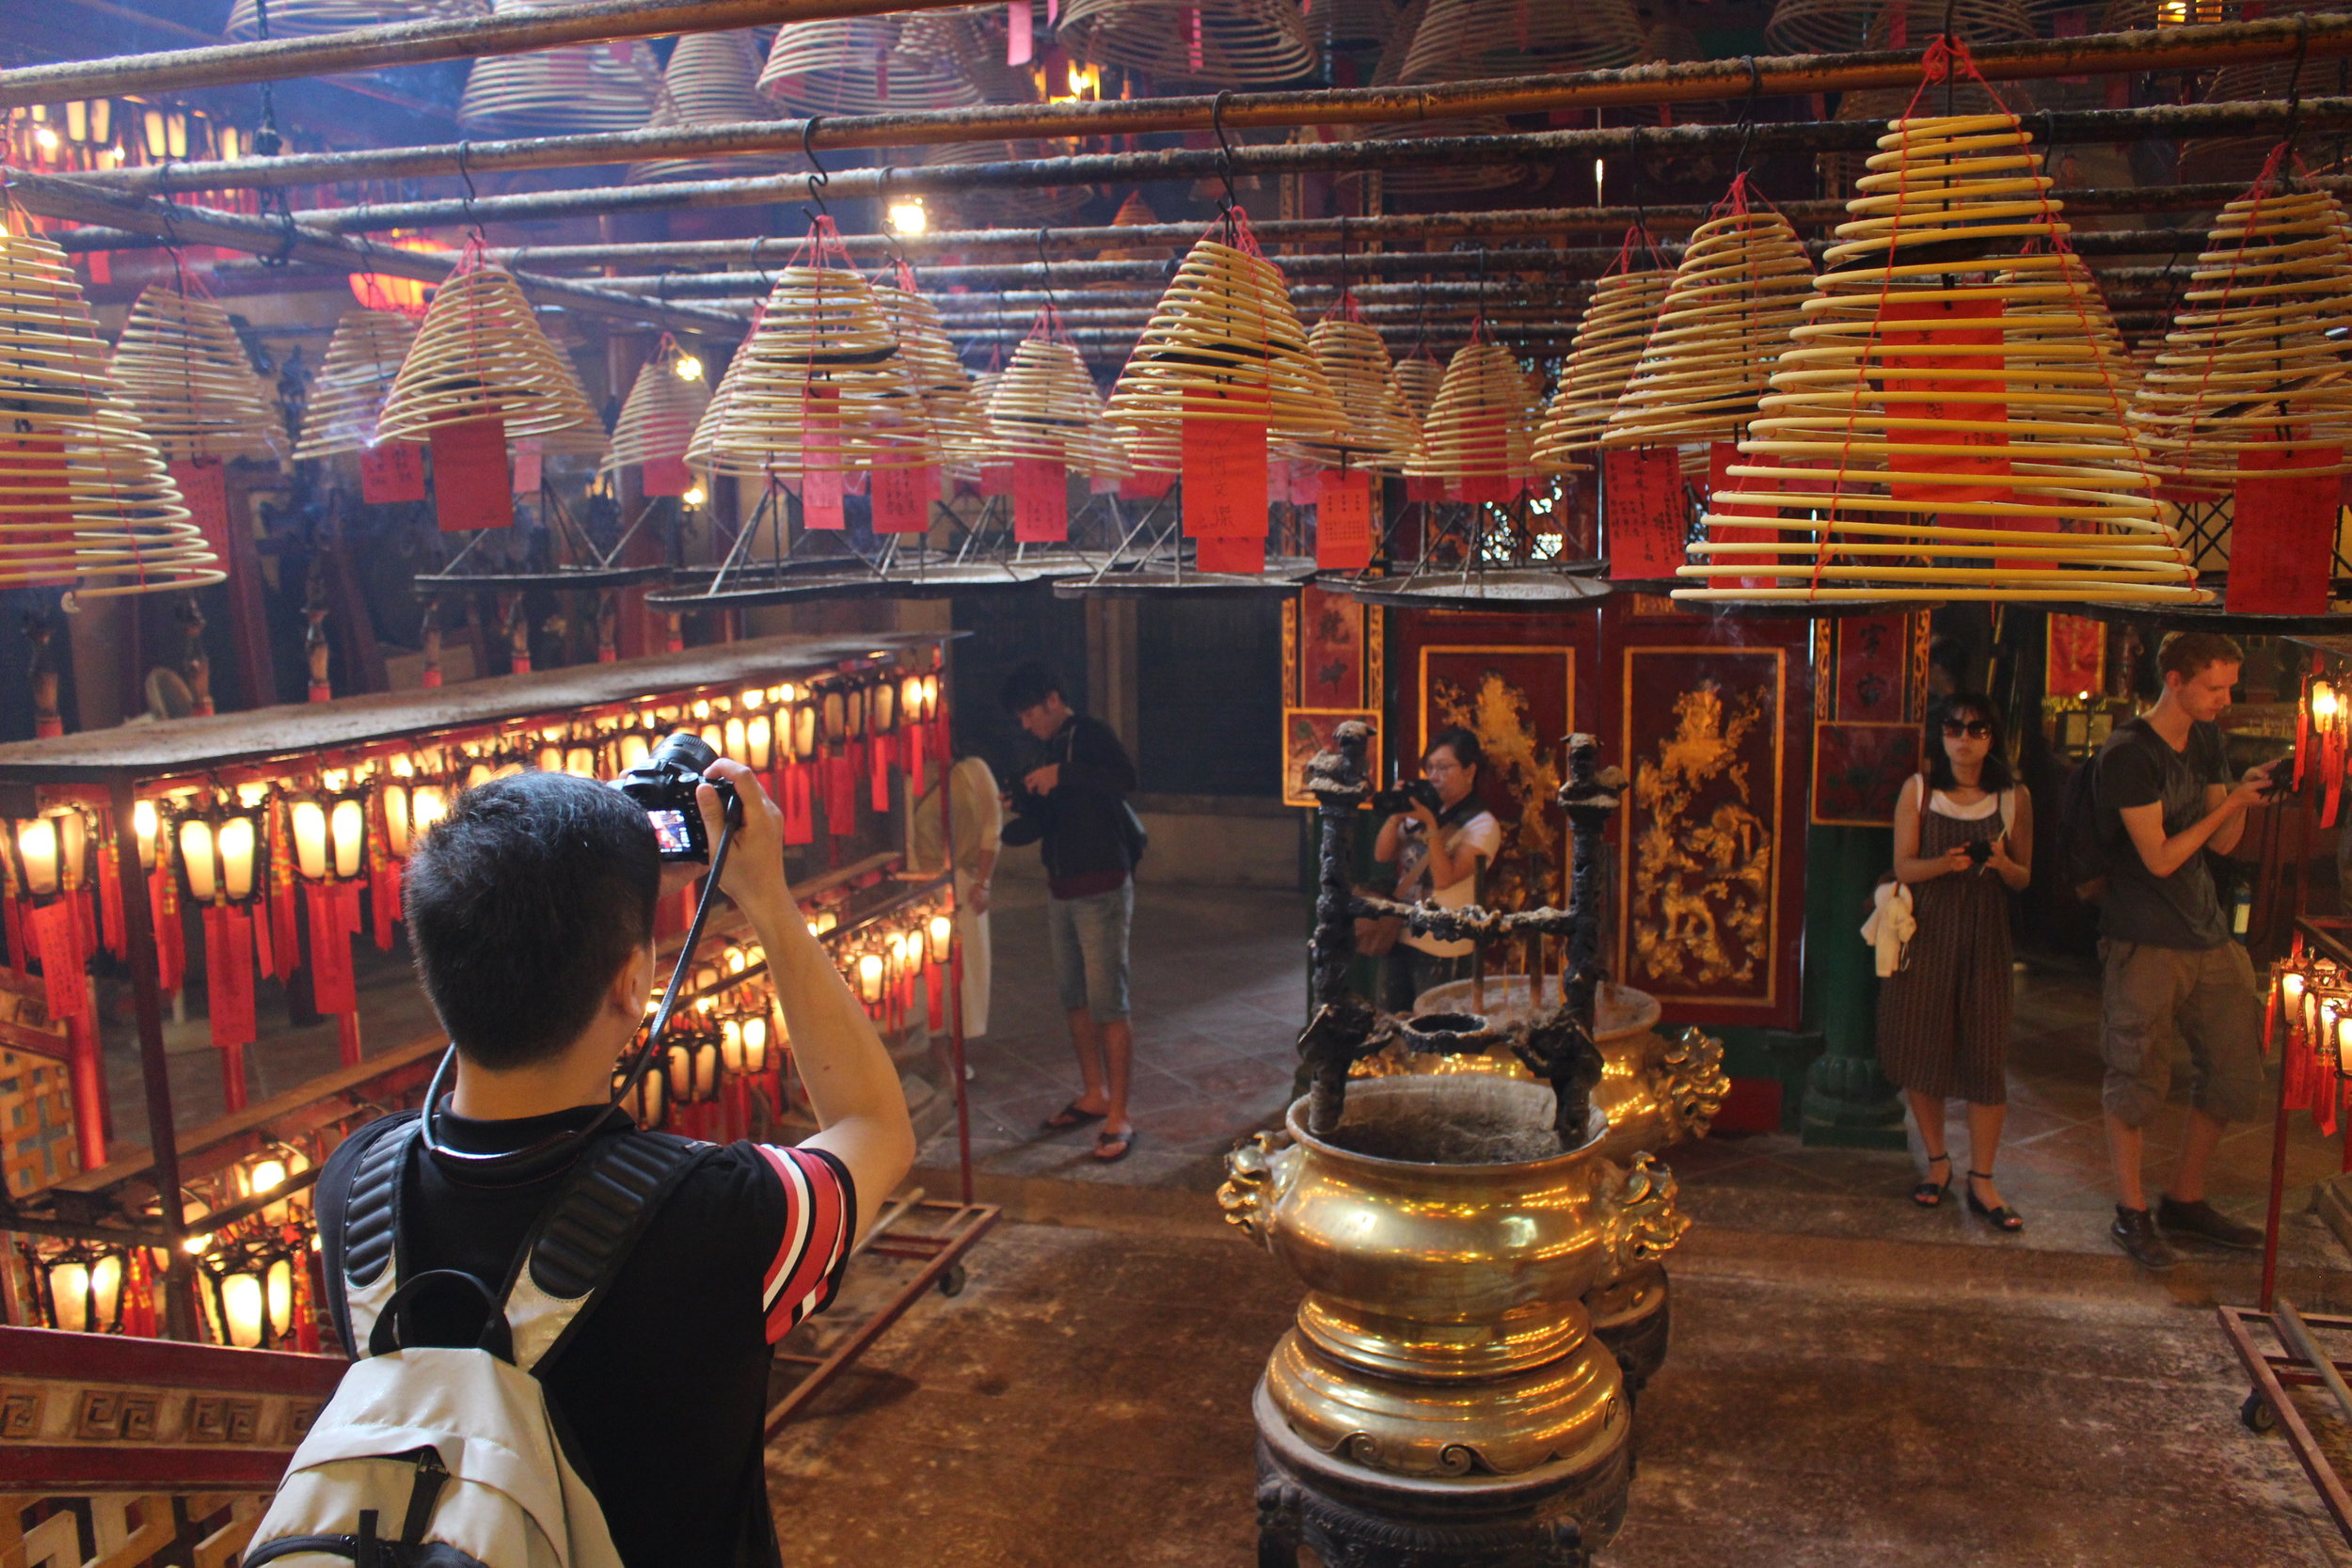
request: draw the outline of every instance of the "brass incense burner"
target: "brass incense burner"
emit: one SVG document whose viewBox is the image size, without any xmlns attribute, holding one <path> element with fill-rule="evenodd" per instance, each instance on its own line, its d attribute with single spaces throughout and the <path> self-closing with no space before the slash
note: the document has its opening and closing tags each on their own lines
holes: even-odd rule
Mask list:
<svg viewBox="0 0 2352 1568">
<path fill-rule="evenodd" d="M 1599 1296 L 1621 1321 L 1656 1324 L 1662 1354 L 1663 1291 L 1656 1262 L 1688 1227 L 1674 1206 L 1674 1179 L 1641 1146 L 1702 1129 L 1722 1097 L 1720 1047 L 1701 1035 L 1668 1043 L 1655 1034 L 1656 1002 L 1613 989 L 1603 1013 L 1598 958 L 1599 847 L 1623 776 L 1598 768 L 1594 738 L 1571 736 L 1562 800 L 1574 832 L 1570 907 L 1504 913 L 1358 897 L 1344 879 L 1353 818 L 1364 799 L 1368 726 L 1351 721 L 1309 768 L 1305 787 L 1318 797 L 1322 873 L 1311 956 L 1318 1010 L 1298 1042 L 1311 1085 L 1277 1133 L 1261 1133 L 1231 1154 L 1219 1200 L 1227 1217 L 1292 1267 L 1309 1288 L 1293 1325 L 1277 1344 L 1256 1395 L 1262 1565 L 1290 1563 L 1308 1545 L 1331 1568 L 1582 1568 L 1623 1519 L 1634 1406 L 1616 1355 L 1596 1336 L 1586 1296 Z M 1517 1014 L 1504 1019 L 1449 993 L 1406 1020 L 1381 1016 L 1346 988 L 1355 918 L 1402 914 L 1409 928 L 1449 940 L 1565 935 L 1559 1006 L 1543 1008 L 1540 979 L 1522 986 Z"/>
</svg>

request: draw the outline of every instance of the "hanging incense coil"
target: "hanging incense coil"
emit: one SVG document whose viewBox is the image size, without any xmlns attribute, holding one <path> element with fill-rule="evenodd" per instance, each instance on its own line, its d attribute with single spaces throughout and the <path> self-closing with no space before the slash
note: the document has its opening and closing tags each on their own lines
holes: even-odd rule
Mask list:
<svg viewBox="0 0 2352 1568">
<path fill-rule="evenodd" d="M 877 283 L 873 290 L 898 340 L 898 350 L 942 455 L 950 467 L 970 470 L 982 462 L 990 440 L 987 409 L 975 393 L 973 383 L 946 334 L 938 308 L 930 299 L 911 289 Z"/>
<path fill-rule="evenodd" d="M 1390 355 L 1378 330 L 1360 320 L 1335 316 L 1318 323 L 1308 334 L 1308 343 L 1336 397 L 1344 420 L 1337 440 L 1297 443 L 1295 450 L 1301 455 L 1326 464 L 1405 469 L 1421 457 L 1421 428 L 1394 381 Z"/>
<path fill-rule="evenodd" d="M 2014 115 L 1906 119 L 1892 125 L 1851 202 L 1740 454 L 1709 499 L 1679 598 L 1855 603 L 1954 598 L 2203 603 L 2192 566 L 2127 433 L 2103 354 L 2058 248 L 2067 230 L 2029 136 Z"/>
<path fill-rule="evenodd" d="M 111 374 L 119 390 L 140 414 L 142 428 L 169 462 L 212 458 L 278 458 L 288 448 L 281 411 L 272 387 L 257 372 L 224 308 L 207 296 L 187 292 L 183 284 L 149 283 L 132 307 L 118 342 Z"/>
<path fill-rule="evenodd" d="M 848 268 L 795 263 L 780 272 L 756 328 L 737 354 L 724 397 L 715 397 L 689 449 L 690 465 L 743 478 L 832 470 L 917 467 L 935 464 L 941 455 L 887 314 L 870 284 Z"/>
<path fill-rule="evenodd" d="M 269 35 L 274 38 L 321 35 L 358 28 L 421 20 L 435 16 L 486 13 L 486 5 L 427 0 L 268 0 Z M 234 0 L 224 32 L 227 38 L 239 41 L 256 40 L 261 35 L 257 0 Z"/>
<path fill-rule="evenodd" d="M 2216 71 L 2202 102 L 2209 104 L 2251 102 L 2269 102 L 2343 96 L 2352 85 L 2352 70 L 2340 59 L 2306 59 L 2298 68 L 2292 60 L 2224 66 Z M 2278 138 L 2267 134 L 2184 138 L 2179 149 L 2179 179 L 2185 182 L 2249 183 L 2258 176 Z M 2280 8 L 2267 14 L 2276 15 L 2307 8 Z"/>
<path fill-rule="evenodd" d="M 1405 358 L 1396 361 L 1391 372 L 1392 380 L 1408 411 L 1417 421 L 1424 421 L 1443 382 L 1446 367 L 1423 347 Z"/>
<path fill-rule="evenodd" d="M 1575 336 L 1552 402 L 1543 417 L 1533 459 L 1544 472 L 1566 472 L 1579 467 L 1572 454 L 1598 446 L 1639 362 L 1677 275 L 1661 270 L 1619 271 L 1600 279 Z"/>
<path fill-rule="evenodd" d="M 1123 481 L 1135 474 L 1136 467 L 1121 433 L 1105 420 L 1099 419 L 1089 424 L 1078 441 L 1071 447 L 1067 462 L 1072 471 L 1082 475 L 1097 484 Z"/>
<path fill-rule="evenodd" d="M 1327 0 L 1312 8 L 1309 25 L 1323 34 L 1326 44 L 1331 45 L 1385 47 L 1396 34 L 1406 8 L 1392 0 Z"/>
<path fill-rule="evenodd" d="M 344 312 L 326 349 L 307 401 L 300 438 L 292 454 L 300 460 L 373 449 L 378 442 L 378 421 L 384 404 L 419 331 L 418 322 L 397 311 L 358 309 Z"/>
<path fill-rule="evenodd" d="M 1104 422 L 1103 401 L 1075 347 L 1068 341 L 1031 337 L 1019 343 L 990 396 L 988 413 L 991 434 L 988 462 L 1000 464 L 1028 458 L 1075 467 L 1095 427 Z"/>
<path fill-rule="evenodd" d="M 794 114 L 866 114 L 966 106 L 982 102 L 981 92 L 952 50 L 943 47 L 936 34 L 910 28 L 898 18 L 878 16 L 785 23 L 756 80 L 759 90 Z"/>
<path fill-rule="evenodd" d="M 1499 482 L 1513 490 L 1533 475 L 1534 409 L 1521 368 L 1508 350 L 1493 342 L 1474 341 L 1458 350 L 1448 364 L 1442 387 L 1422 429 L 1421 456 L 1406 471 L 1416 476 L 1440 478 L 1454 485 Z"/>
<path fill-rule="evenodd" d="M 1735 439 L 1758 406 L 1773 364 L 1812 293 L 1813 269 L 1803 242 L 1788 220 L 1774 210 L 1730 211 L 1697 227 L 1658 309 L 1655 325 L 1606 424 L 1605 445 L 1686 445 Z"/>
<path fill-rule="evenodd" d="M 1286 83 L 1311 71 L 1320 58 L 1305 16 L 1291 0 L 1070 0 L 1062 8 L 1057 38 L 1073 57 L 1083 62 L 1145 71 L 1160 81 L 1233 88 Z"/>
<path fill-rule="evenodd" d="M 2352 435 L 2352 390 L 2342 339 L 2352 330 L 2352 251 L 2344 233 L 2344 214 L 2330 195 L 2265 179 L 2217 217 L 2170 330 L 2131 404 L 2130 420 L 2156 469 L 2170 481 L 2222 485 L 2257 474 L 2339 472 L 2345 467 L 2339 449 Z M 2332 461 L 2297 451 L 2312 446 L 2338 451 Z"/>
<path fill-rule="evenodd" d="M 494 264 L 462 266 L 439 286 L 385 404 L 378 426 L 383 438 L 422 443 L 436 429 L 493 418 L 502 420 L 508 439 L 552 438 L 548 450 L 604 450 L 602 424 L 568 360 L 550 341 L 510 274 Z"/>
<path fill-rule="evenodd" d="M 1772 46 L 1794 53 L 1838 53 L 1923 46 L 1945 30 L 1948 15 L 1951 35 L 1971 45 L 2028 40 L 2036 36 L 2032 22 L 2019 0 L 1779 0 L 1764 30 Z"/>
<path fill-rule="evenodd" d="M 1095 260 L 1108 261 L 1162 261 L 1175 256 L 1174 246 L 1159 244 L 1113 244 L 1099 252 Z M 1137 190 L 1132 192 L 1122 200 L 1109 227 L 1120 229 L 1156 226 L 1161 220 Z M 1125 284 L 1110 283 L 1094 287 L 1124 288 Z"/>
<path fill-rule="evenodd" d="M 1512 5 L 1497 5 L 1491 0 L 1428 0 L 1401 61 L 1400 81 L 1409 84 L 1608 68 L 1633 64 L 1644 55 L 1644 30 L 1629 0 L 1518 0 Z"/>
<path fill-rule="evenodd" d="M 577 45 L 524 54 L 485 56 L 473 62 L 456 111 L 460 130 L 470 135 L 520 135 L 634 130 L 644 124 L 658 103 L 661 79 L 652 51 L 642 43 L 623 40 L 610 44 Z M 511 16 L 571 8 L 561 0 L 493 0 L 493 15 Z"/>
<path fill-rule="evenodd" d="M 1121 426 L 1179 428 L 1186 418 L 1264 420 L 1270 436 L 1311 440 L 1334 438 L 1343 422 L 1334 393 L 1309 348 L 1279 269 L 1259 253 L 1245 223 L 1235 222 L 1198 241 L 1184 259 L 1118 380 L 1108 404 L 1111 420 Z M 1213 237 L 1230 233 L 1248 249 Z"/>
<path fill-rule="evenodd" d="M 656 352 L 639 369 L 617 419 L 600 471 L 684 458 L 694 432 L 713 399 L 709 384 L 698 359 L 691 375 L 680 372 L 690 361 L 675 341 L 665 336 Z"/>
<path fill-rule="evenodd" d="M 663 75 L 662 90 L 645 128 L 693 127 L 767 120 L 776 118 L 775 105 L 755 87 L 763 58 L 760 37 L 749 29 L 685 35 L 677 40 Z M 771 155 L 738 155 L 725 157 L 661 159 L 631 165 L 627 179 L 631 183 L 771 173 L 785 166 L 786 159 Z"/>
<path fill-rule="evenodd" d="M 142 418 L 116 389 L 107 346 L 98 335 L 71 262 L 49 239 L 0 230 L 0 407 L 8 411 L 0 440 L 0 587 L 65 585 L 77 594 L 97 597 L 200 587 L 225 580 L 220 564 L 194 521 Z"/>
</svg>

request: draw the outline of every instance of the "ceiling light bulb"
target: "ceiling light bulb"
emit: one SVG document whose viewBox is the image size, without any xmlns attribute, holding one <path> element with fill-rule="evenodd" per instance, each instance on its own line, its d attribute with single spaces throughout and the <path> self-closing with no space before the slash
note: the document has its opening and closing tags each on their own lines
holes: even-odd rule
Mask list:
<svg viewBox="0 0 2352 1568">
<path fill-rule="evenodd" d="M 924 204 L 919 199 L 892 203 L 887 214 L 888 226 L 896 232 L 904 235 L 918 235 L 928 231 L 928 213 Z"/>
<path fill-rule="evenodd" d="M 700 381 L 703 377 L 705 368 L 701 358 L 689 355 L 683 355 L 674 363 L 674 371 L 678 379 L 689 382 Z"/>
</svg>

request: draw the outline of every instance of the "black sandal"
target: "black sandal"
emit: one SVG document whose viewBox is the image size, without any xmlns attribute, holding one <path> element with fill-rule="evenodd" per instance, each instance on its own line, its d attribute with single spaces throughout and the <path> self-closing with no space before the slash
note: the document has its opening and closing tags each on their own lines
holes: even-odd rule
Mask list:
<svg viewBox="0 0 2352 1568">
<path fill-rule="evenodd" d="M 1937 1208 L 1945 1201 L 1951 1184 L 1949 1173 L 1940 1185 L 1932 1181 L 1920 1181 L 1912 1191 L 1911 1196 L 1915 1205 L 1925 1208 Z M 1930 1157 L 1928 1162 L 1931 1165 L 1939 1162 L 1949 1164 L 1950 1157 L 1948 1153 Z"/>
<path fill-rule="evenodd" d="M 1043 1120 L 1041 1125 L 1044 1131 L 1061 1132 L 1104 1119 L 1107 1113 L 1085 1111 L 1074 1100 L 1060 1111 Z"/>
<path fill-rule="evenodd" d="M 2025 1223 L 2021 1215 L 2005 1204 L 1991 1208 L 1979 1199 L 1971 1186 L 1964 1191 L 1969 1210 L 1996 1229 L 2005 1232 L 2015 1232 L 2022 1229 Z M 1992 1180 L 1992 1173 L 1979 1173 L 1972 1169 L 1966 1173 L 1973 1180 Z"/>
</svg>

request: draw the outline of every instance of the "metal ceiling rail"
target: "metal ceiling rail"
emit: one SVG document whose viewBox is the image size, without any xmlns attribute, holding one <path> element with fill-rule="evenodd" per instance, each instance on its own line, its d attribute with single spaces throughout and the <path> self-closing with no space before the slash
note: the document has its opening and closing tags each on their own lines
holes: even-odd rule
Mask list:
<svg viewBox="0 0 2352 1568">
<path fill-rule="evenodd" d="M 1869 150 L 1884 133 L 1883 120 L 1711 124 L 1555 131 L 1419 139 L 1270 145 L 1232 149 L 1229 166 L 1235 175 L 1487 166 L 1602 156 L 1676 156 L 1748 149 L 1753 154 Z M 766 204 L 807 200 L 808 177 L 789 174 L 297 210 L 297 216 L 336 232 Z M 832 174 L 823 188 L 828 200 L 1017 187 L 1027 188 L 1214 178 L 1229 166 L 1221 150 L 1168 150 L 929 166 L 850 169 Z M 2293 125 L 2312 135 L 2352 127 L 2352 98 L 2324 97 L 2293 103 L 2272 101 L 2035 113 L 2026 121 L 2043 143 L 2082 144 L 2195 136 L 2277 136 Z"/>
<path fill-rule="evenodd" d="M 579 0 L 560 10 L 517 10 L 488 17 L 434 19 L 350 29 L 342 32 L 44 64 L 0 71 L 0 109 L 91 98 L 172 92 L 541 50 L 565 45 L 649 39 L 771 24 L 872 15 L 891 11 L 949 8 L 962 0 Z"/>
<path fill-rule="evenodd" d="M 1922 49 L 1827 55 L 1757 56 L 1421 86 L 1241 93 L 1041 104 L 1009 104 L 723 125 L 194 163 L 116 172 L 109 179 L 141 189 L 208 189 L 448 174 L 601 165 L 643 160 L 797 151 L 806 143 L 820 152 L 966 141 L 1383 124 L 1911 87 L 1919 82 Z M 326 36 L 0 71 L 0 106 L 130 92 L 150 92 L 547 47 L 548 41 L 626 38 L 937 6 L 939 0 L 591 0 L 580 9 L 469 23 L 412 23 Z M 1979 70 L 1994 82 L 2256 64 L 2352 55 L 2352 15 L 2325 13 L 1986 45 L 1973 51 Z"/>
</svg>

